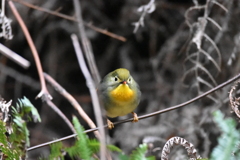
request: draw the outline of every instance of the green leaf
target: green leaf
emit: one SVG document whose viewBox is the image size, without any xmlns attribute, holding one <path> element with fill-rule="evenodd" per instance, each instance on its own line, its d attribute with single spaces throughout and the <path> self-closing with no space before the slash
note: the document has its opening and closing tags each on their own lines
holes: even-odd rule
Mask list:
<svg viewBox="0 0 240 160">
<path fill-rule="evenodd" d="M 0 147 L 2 145 L 7 146 L 7 142 L 8 144 L 6 134 L 7 131 L 6 130 L 5 123 L 2 121 L 0 121 L 0 140 L 1 144 Z"/>
<path fill-rule="evenodd" d="M 88 145 L 90 149 L 92 152 L 93 153 L 98 153 L 100 149 L 100 142 L 98 140 L 94 139 L 88 139 Z M 122 152 L 121 149 L 120 149 L 117 147 L 113 145 L 107 145 L 107 149 L 111 151 L 120 152 Z"/>
<path fill-rule="evenodd" d="M 13 148 L 10 147 L 15 144 L 11 144 L 10 146 L 11 140 L 9 144 L 8 139 L 6 136 L 6 127 L 4 122 L 0 121 L 0 143 L 1 143 L 0 147 L 1 153 L 3 156 L 4 157 L 8 157 L 5 159 L 10 160 L 15 159 L 19 159 L 20 155 L 21 157 L 21 152 L 18 152 L 20 151 Z"/>
<path fill-rule="evenodd" d="M 145 158 L 145 154 L 147 151 L 147 144 L 143 143 L 145 144 L 140 144 L 138 148 L 132 152 L 132 154 L 130 156 L 130 160 L 147 160 L 146 156 Z"/>
<path fill-rule="evenodd" d="M 24 98 L 19 100 L 19 103 L 22 103 L 22 106 L 24 106 L 23 109 L 24 109 L 24 113 L 28 113 L 31 112 L 33 120 L 36 124 L 36 122 L 41 122 L 41 119 L 39 114 L 37 110 L 29 100 L 25 97 Z"/>
<path fill-rule="evenodd" d="M 50 156 L 49 154 L 49 159 L 59 159 L 63 160 L 64 158 L 63 153 L 62 155 L 62 150 L 63 146 L 62 142 L 58 142 L 50 145 L 51 149 Z"/>
<path fill-rule="evenodd" d="M 129 160 L 129 157 L 123 153 L 120 153 L 118 157 L 119 160 Z"/>
<path fill-rule="evenodd" d="M 150 156 L 145 158 L 148 160 L 156 160 L 155 156 Z"/>
<path fill-rule="evenodd" d="M 107 149 L 111 151 L 120 152 L 122 152 L 122 150 L 114 145 L 107 145 Z"/>
</svg>

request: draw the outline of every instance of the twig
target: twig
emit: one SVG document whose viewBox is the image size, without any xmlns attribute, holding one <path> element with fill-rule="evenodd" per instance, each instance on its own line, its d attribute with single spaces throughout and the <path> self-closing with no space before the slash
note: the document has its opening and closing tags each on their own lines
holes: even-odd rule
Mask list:
<svg viewBox="0 0 240 160">
<path fill-rule="evenodd" d="M 49 10 L 38 6 L 33 5 L 24 1 L 16 0 L 12 0 L 23 5 L 27 6 L 27 7 L 35 9 L 40 11 L 45 12 L 52 15 L 63 18 L 68 20 L 77 22 L 76 18 L 54 11 Z M 122 36 L 120 36 L 111 32 L 108 31 L 104 29 L 99 28 L 95 26 L 94 26 L 90 23 L 83 22 L 85 26 L 86 26 L 98 32 L 106 35 L 115 39 L 119 40 L 123 42 L 126 42 L 126 38 Z"/>
<path fill-rule="evenodd" d="M 84 22 L 84 25 L 96 31 L 106 35 L 115 39 L 119 40 L 123 42 L 126 42 L 127 40 L 125 37 L 121 36 L 118 35 L 108 31 L 106 29 L 102 29 L 95 26 L 91 23 L 88 23 Z"/>
<path fill-rule="evenodd" d="M 46 102 L 48 106 L 49 106 L 63 119 L 72 131 L 74 133 L 76 133 L 74 126 L 72 124 L 68 119 L 61 111 L 51 100 L 48 99 L 44 102 Z"/>
<path fill-rule="evenodd" d="M 81 49 L 76 35 L 74 34 L 71 35 L 71 36 L 75 50 L 78 60 L 79 64 L 85 78 L 92 98 L 92 102 L 94 107 L 94 111 L 98 126 L 104 126 L 103 125 L 103 121 L 101 116 L 101 112 L 100 105 L 96 89 L 94 82 L 92 78 L 84 60 L 83 54 Z M 100 130 L 100 151 L 100 158 L 101 160 L 105 160 L 106 147 L 105 140 L 105 132 L 103 128 L 101 127 Z"/>
<path fill-rule="evenodd" d="M 74 4 L 73 4 L 75 9 L 77 21 L 77 24 L 80 36 L 81 43 L 83 47 L 83 50 L 88 63 L 89 69 L 90 67 L 91 74 L 93 78 L 94 82 L 96 86 L 99 84 L 100 80 L 100 76 L 97 68 L 96 65 L 94 57 L 92 50 L 91 45 L 85 33 L 85 30 L 83 24 L 83 19 L 82 19 L 80 3 L 78 0 L 73 0 Z"/>
<path fill-rule="evenodd" d="M 44 76 L 47 81 L 48 82 L 54 87 L 56 91 L 57 91 L 69 101 L 74 107 L 78 112 L 81 117 L 86 121 L 90 128 L 96 128 L 96 125 L 94 123 L 85 112 L 79 104 L 74 98 L 71 94 L 70 94 L 59 84 L 49 75 L 46 73 L 44 73 Z M 101 137 L 100 136 L 98 131 L 97 131 L 95 132 L 94 133 L 97 138 Z"/>
<path fill-rule="evenodd" d="M 140 27 L 144 27 L 144 19 L 146 15 L 152 13 L 154 10 L 155 12 L 156 7 L 155 4 L 155 0 L 150 0 L 148 4 L 144 5 L 142 5 L 142 6 L 138 8 L 138 12 L 142 12 L 142 13 L 138 21 L 137 22 L 133 22 L 132 25 L 134 25 L 134 29 L 133 33 L 135 33 L 136 35 L 136 33 L 139 28 Z"/>
<path fill-rule="evenodd" d="M 10 59 L 12 60 L 18 64 L 22 67 L 26 69 L 27 68 L 30 66 L 30 62 L 25 59 L 17 54 L 17 53 L 14 52 L 5 46 L 0 43 L 0 52 Z"/>
<path fill-rule="evenodd" d="M 240 74 L 238 74 L 238 75 L 228 80 L 206 92 L 188 101 L 181 104 L 177 105 L 161 110 L 148 114 L 137 117 L 140 119 L 138 120 L 148 118 L 154 116 L 167 112 L 178 109 L 185 106 L 190 104 L 212 93 L 226 86 L 240 78 Z M 76 136 L 76 134 L 71 135 L 57 140 L 52 141 L 42 144 L 31 147 L 26 150 L 28 151 L 39 148 L 45 146 L 64 140 L 72 138 Z M 129 119 L 128 119 L 112 123 L 115 125 L 130 122 L 132 122 L 133 118 Z M 93 132 L 100 129 L 101 128 L 105 128 L 108 126 L 106 125 L 93 129 L 86 130 L 85 133 Z"/>
<path fill-rule="evenodd" d="M 42 71 L 41 63 L 39 58 L 38 53 L 31 37 L 27 28 L 18 12 L 15 6 L 12 1 L 8 1 L 8 3 L 13 13 L 21 27 L 28 43 L 32 52 L 37 68 L 40 80 L 41 86 L 41 90 L 39 94 L 38 94 L 36 98 L 40 98 L 40 97 L 45 101 L 47 99 L 52 99 L 52 98 L 47 89 L 43 74 L 43 69 Z"/>
<path fill-rule="evenodd" d="M 3 75 L 1 74 L 4 74 L 13 78 L 17 81 L 24 84 L 29 86 L 34 89 L 38 90 L 40 89 L 40 85 L 39 82 L 36 81 L 28 76 L 25 75 L 20 73 L 17 71 L 11 68 L 0 63 L 1 77 L 2 79 Z"/>
</svg>

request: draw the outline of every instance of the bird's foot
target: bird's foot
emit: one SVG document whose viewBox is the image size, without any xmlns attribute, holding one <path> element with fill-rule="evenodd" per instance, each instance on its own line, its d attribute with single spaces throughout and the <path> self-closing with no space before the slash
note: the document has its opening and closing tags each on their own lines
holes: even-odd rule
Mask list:
<svg viewBox="0 0 240 160">
<path fill-rule="evenodd" d="M 110 128 L 110 130 L 114 128 L 114 124 L 108 119 L 107 120 L 107 126 L 109 130 Z"/>
<path fill-rule="evenodd" d="M 139 119 L 138 118 L 137 114 L 134 112 L 132 112 L 133 116 L 133 121 L 131 122 L 138 122 Z"/>
</svg>

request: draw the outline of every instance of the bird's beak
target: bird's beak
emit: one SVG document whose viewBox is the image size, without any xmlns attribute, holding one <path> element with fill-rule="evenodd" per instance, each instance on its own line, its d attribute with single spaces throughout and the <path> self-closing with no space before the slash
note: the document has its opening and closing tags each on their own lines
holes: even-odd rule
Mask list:
<svg viewBox="0 0 240 160">
<path fill-rule="evenodd" d="M 125 81 L 122 81 L 122 84 L 127 84 L 127 81 L 123 80 Z"/>
</svg>

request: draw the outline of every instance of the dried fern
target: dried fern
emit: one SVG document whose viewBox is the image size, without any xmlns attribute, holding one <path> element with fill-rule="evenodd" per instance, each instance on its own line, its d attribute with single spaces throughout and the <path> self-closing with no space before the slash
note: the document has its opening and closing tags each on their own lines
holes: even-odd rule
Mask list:
<svg viewBox="0 0 240 160">
<path fill-rule="evenodd" d="M 233 111 L 238 117 L 239 119 L 240 117 L 240 109 L 239 111 L 240 103 L 240 97 L 235 97 L 236 95 L 238 85 L 240 82 L 240 80 L 239 80 L 234 84 L 236 85 L 233 85 L 229 93 L 229 97 L 230 105 Z"/>
<path fill-rule="evenodd" d="M 13 36 L 12 33 L 12 29 L 10 23 L 11 25 L 11 20 L 6 17 L 5 14 L 5 0 L 2 0 L 1 3 L 2 3 L 1 6 L 2 8 L 0 10 L 0 24 L 1 28 L 0 33 L 0 38 L 3 37 L 6 39 L 10 40 L 10 38 L 11 40 Z"/>
<path fill-rule="evenodd" d="M 200 160 L 201 158 L 198 154 L 197 156 L 197 151 L 194 147 L 194 145 L 183 138 L 179 137 L 174 137 L 170 139 L 165 144 L 162 150 L 161 159 L 162 160 L 168 160 L 168 157 L 170 153 L 170 150 L 173 146 L 178 145 L 182 145 L 186 150 L 188 154 L 191 158 L 192 160 L 196 160 L 196 159 Z"/>
<path fill-rule="evenodd" d="M 195 6 L 191 7 L 185 12 L 185 16 L 186 22 L 190 29 L 192 35 L 187 46 L 187 56 L 184 62 L 185 74 L 184 72 L 183 79 L 184 83 L 192 88 L 196 88 L 198 94 L 201 94 L 205 87 L 206 88 L 210 89 L 217 85 L 217 83 L 214 78 L 217 74 L 221 72 L 222 56 L 218 47 L 217 44 L 221 36 L 218 34 L 217 33 L 218 37 L 210 35 L 213 32 L 210 30 L 218 30 L 218 33 L 221 33 L 223 32 L 223 25 L 225 31 L 226 27 L 224 24 L 220 24 L 214 20 L 214 17 L 209 17 L 213 7 L 217 6 L 226 13 L 229 11 L 223 5 L 216 1 L 211 0 L 207 0 L 205 5 L 199 5 L 198 1 L 194 0 Z M 198 12 L 203 11 L 203 15 L 195 17 L 195 21 L 190 19 L 193 19 L 193 12 Z M 207 96 L 216 102 L 217 100 L 213 97 Z"/>
<path fill-rule="evenodd" d="M 144 19 L 146 15 L 152 13 L 154 11 L 155 11 L 156 6 L 155 5 L 155 0 L 150 0 L 148 4 L 144 5 L 142 5 L 142 6 L 138 8 L 138 12 L 141 12 L 141 16 L 139 20 L 136 22 L 132 23 L 133 26 L 134 24 L 134 29 L 133 33 L 136 33 L 139 28 L 140 27 L 144 27 Z"/>
</svg>

